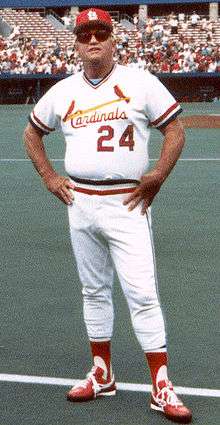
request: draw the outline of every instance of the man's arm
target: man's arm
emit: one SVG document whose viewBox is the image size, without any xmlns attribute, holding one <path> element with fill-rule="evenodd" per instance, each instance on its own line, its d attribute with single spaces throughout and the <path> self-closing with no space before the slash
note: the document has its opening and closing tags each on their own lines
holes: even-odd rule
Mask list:
<svg viewBox="0 0 220 425">
<path fill-rule="evenodd" d="M 179 119 L 177 118 L 169 123 L 167 126 L 160 130 L 164 136 L 163 145 L 161 151 L 160 157 L 153 169 L 146 174 L 142 176 L 140 186 L 124 201 L 124 205 L 129 205 L 129 211 L 133 210 L 141 201 L 142 205 L 141 214 L 145 214 L 148 208 L 151 204 L 155 196 L 175 165 L 182 151 L 185 142 L 184 129 Z"/>
<path fill-rule="evenodd" d="M 44 145 L 43 138 L 43 133 L 36 129 L 29 123 L 24 131 L 24 142 L 27 154 L 30 158 L 35 168 L 41 177 L 48 190 L 56 196 L 63 202 L 68 205 L 72 204 L 73 199 L 73 195 L 70 189 L 74 189 L 73 183 L 67 178 L 60 175 L 56 173 L 47 157 Z"/>
</svg>

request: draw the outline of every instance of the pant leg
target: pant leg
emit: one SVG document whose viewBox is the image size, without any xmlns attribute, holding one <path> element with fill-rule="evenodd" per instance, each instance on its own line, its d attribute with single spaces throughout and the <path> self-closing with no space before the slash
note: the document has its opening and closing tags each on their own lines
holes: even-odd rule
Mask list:
<svg viewBox="0 0 220 425">
<path fill-rule="evenodd" d="M 84 319 L 88 335 L 90 339 L 111 339 L 113 331 L 113 323 L 114 315 L 112 297 L 113 270 L 111 257 L 109 251 L 108 244 L 104 238 L 96 228 L 94 223 L 95 203 L 93 199 L 89 199 L 86 195 L 75 194 L 75 199 L 73 205 L 68 208 L 70 229 L 71 241 L 77 265 L 79 276 L 82 284 L 83 304 Z"/>
<path fill-rule="evenodd" d="M 150 212 L 150 210 L 148 216 L 141 216 L 139 207 L 130 212 L 125 211 L 124 216 L 118 214 L 118 220 L 116 219 L 115 224 L 117 232 L 112 231 L 109 238 L 111 255 L 124 293 L 127 300 L 130 311 L 132 323 L 136 336 L 143 350 L 148 351 L 158 349 L 166 344 L 165 325 L 159 300 L 157 288 L 157 281 L 153 242 L 152 238 Z"/>
</svg>

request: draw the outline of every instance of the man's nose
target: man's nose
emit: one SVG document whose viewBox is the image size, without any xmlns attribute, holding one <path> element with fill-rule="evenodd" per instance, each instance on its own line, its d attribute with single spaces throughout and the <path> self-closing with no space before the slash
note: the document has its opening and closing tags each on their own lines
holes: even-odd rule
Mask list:
<svg viewBox="0 0 220 425">
<path fill-rule="evenodd" d="M 90 41 L 90 42 L 94 42 L 92 43 L 97 42 L 97 40 L 94 34 L 93 33 Z"/>
</svg>

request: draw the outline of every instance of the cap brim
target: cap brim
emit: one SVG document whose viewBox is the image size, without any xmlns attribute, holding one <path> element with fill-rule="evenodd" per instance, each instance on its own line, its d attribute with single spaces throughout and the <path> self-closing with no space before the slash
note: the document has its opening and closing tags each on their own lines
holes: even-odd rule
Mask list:
<svg viewBox="0 0 220 425">
<path fill-rule="evenodd" d="M 107 29 L 111 32 L 113 31 L 113 26 L 110 24 L 106 23 L 102 21 L 97 20 L 93 20 L 93 21 L 85 23 L 83 23 L 79 25 L 75 26 L 74 31 L 73 29 L 74 34 L 76 34 L 81 31 L 84 30 L 90 29 L 91 28 L 98 27 L 102 28 Z"/>
</svg>

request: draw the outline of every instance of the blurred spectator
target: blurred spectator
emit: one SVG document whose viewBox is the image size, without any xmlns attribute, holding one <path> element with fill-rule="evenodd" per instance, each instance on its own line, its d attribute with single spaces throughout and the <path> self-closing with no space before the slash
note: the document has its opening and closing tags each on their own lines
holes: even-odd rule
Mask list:
<svg viewBox="0 0 220 425">
<path fill-rule="evenodd" d="M 168 36 L 164 34 L 161 41 L 162 43 L 162 47 L 166 48 L 168 46 L 168 42 L 169 38 Z"/>
<path fill-rule="evenodd" d="M 192 15 L 191 16 L 191 25 L 194 27 L 196 27 L 200 19 L 200 16 L 194 11 Z"/>
<path fill-rule="evenodd" d="M 171 71 L 173 73 L 179 73 L 181 70 L 180 66 L 178 62 L 176 62 L 172 64 Z"/>
<path fill-rule="evenodd" d="M 35 63 L 33 58 L 30 58 L 28 62 L 27 60 L 27 73 L 30 74 L 34 74 L 35 72 L 36 63 Z"/>
<path fill-rule="evenodd" d="M 169 19 L 169 23 L 171 28 L 171 34 L 177 34 L 178 32 L 178 21 L 175 16 L 172 16 L 170 20 Z"/>
<path fill-rule="evenodd" d="M 64 25 L 66 29 L 72 29 L 73 27 L 73 20 L 71 16 L 69 11 L 67 10 L 65 14 L 62 18 Z"/>
<path fill-rule="evenodd" d="M 160 72 L 165 73 L 169 73 L 170 71 L 170 64 L 168 60 L 164 60 L 166 61 L 163 61 L 160 68 Z"/>
<path fill-rule="evenodd" d="M 186 32 L 188 28 L 188 21 L 183 21 L 180 23 L 180 27 L 183 32 Z"/>
<path fill-rule="evenodd" d="M 209 63 L 208 64 L 207 72 L 216 72 L 217 65 L 217 61 L 216 63 L 215 59 L 211 59 Z"/>
<path fill-rule="evenodd" d="M 146 27 L 146 28 L 145 32 L 147 41 L 150 41 L 152 37 L 153 33 L 153 27 L 149 22 Z"/>
<path fill-rule="evenodd" d="M 136 13 L 133 18 L 133 22 L 136 28 L 138 25 L 138 20 L 139 22 L 138 16 Z"/>
<path fill-rule="evenodd" d="M 128 47 L 129 36 L 128 33 L 127 34 L 124 30 L 120 35 L 121 43 L 123 47 Z"/>
<path fill-rule="evenodd" d="M 35 38 L 33 38 L 31 42 L 31 44 L 33 47 L 37 47 L 38 43 L 38 40 Z"/>
<path fill-rule="evenodd" d="M 146 68 L 146 61 L 143 55 L 143 53 L 139 56 L 141 57 L 138 57 L 137 63 L 137 67 L 140 69 L 144 69 L 143 70 Z"/>
<path fill-rule="evenodd" d="M 156 21 L 156 22 L 153 29 L 153 34 L 156 40 L 160 40 L 162 38 L 163 34 L 163 25 L 158 21 Z"/>
<path fill-rule="evenodd" d="M 181 11 L 178 15 L 178 19 L 179 23 L 181 23 L 185 21 L 185 14 L 182 12 Z"/>
<path fill-rule="evenodd" d="M 55 56 L 59 57 L 60 51 L 61 53 L 61 48 L 58 37 L 57 36 L 54 47 L 54 51 L 53 52 Z"/>
<path fill-rule="evenodd" d="M 201 24 L 201 30 L 206 32 L 207 30 L 208 22 L 206 18 L 207 17 L 203 17 L 200 22 Z"/>
<path fill-rule="evenodd" d="M 9 34 L 9 39 L 12 40 L 17 39 L 20 34 L 20 27 L 18 25 L 14 25 L 12 28 L 12 31 L 10 35 Z"/>
</svg>

